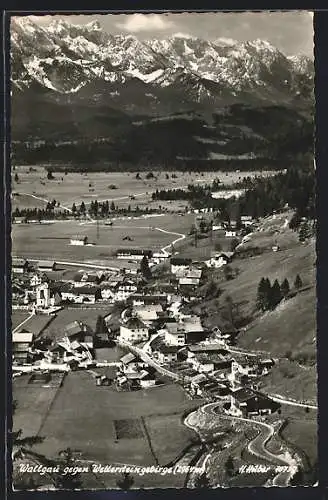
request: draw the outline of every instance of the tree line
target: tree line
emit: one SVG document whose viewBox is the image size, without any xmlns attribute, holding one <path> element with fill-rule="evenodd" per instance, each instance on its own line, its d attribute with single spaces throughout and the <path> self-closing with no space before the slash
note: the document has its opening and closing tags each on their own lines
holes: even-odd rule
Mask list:
<svg viewBox="0 0 328 500">
<path fill-rule="evenodd" d="M 289 282 L 286 277 L 280 285 L 277 278 L 271 286 L 269 278 L 262 277 L 258 285 L 257 293 L 257 297 L 256 304 L 257 308 L 263 312 L 270 310 L 274 310 L 281 301 L 283 299 L 288 297 L 291 290 Z M 302 279 L 298 273 L 294 282 L 294 289 L 296 290 L 300 289 L 303 285 Z"/>
</svg>

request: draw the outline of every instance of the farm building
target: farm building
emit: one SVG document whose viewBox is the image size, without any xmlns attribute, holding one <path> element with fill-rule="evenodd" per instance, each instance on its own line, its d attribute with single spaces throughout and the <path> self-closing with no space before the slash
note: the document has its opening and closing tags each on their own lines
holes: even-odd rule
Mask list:
<svg viewBox="0 0 328 500">
<path fill-rule="evenodd" d="M 12 267 L 11 267 L 13 275 L 14 274 L 22 274 L 26 273 L 29 269 L 29 263 L 27 260 L 18 258 L 13 258 L 12 261 Z"/>
<path fill-rule="evenodd" d="M 35 287 L 40 285 L 43 283 L 48 281 L 48 278 L 45 273 L 34 273 L 30 280 L 30 285 L 31 287 Z"/>
<path fill-rule="evenodd" d="M 154 359 L 156 359 L 161 363 L 168 363 L 177 361 L 177 358 L 178 352 L 180 348 L 179 346 L 170 345 L 164 345 L 162 344 L 157 347 L 152 351 L 153 353 Z"/>
<path fill-rule="evenodd" d="M 125 259 L 138 260 L 142 260 L 145 255 L 149 260 L 152 256 L 152 251 L 150 250 L 138 249 L 133 249 L 125 248 L 123 249 L 118 249 L 116 255 L 117 259 Z"/>
<path fill-rule="evenodd" d="M 79 235 L 75 236 L 72 236 L 70 240 L 70 244 L 73 245 L 82 246 L 87 244 L 88 242 L 88 237 L 86 236 Z"/>
<path fill-rule="evenodd" d="M 137 317 L 138 317 L 144 322 L 147 324 L 157 320 L 163 311 L 161 304 L 153 304 L 155 305 L 139 306 L 134 307 L 133 311 Z"/>
<path fill-rule="evenodd" d="M 120 331 L 119 340 L 125 341 L 131 343 L 135 343 L 143 341 L 148 340 L 149 336 L 149 330 L 147 326 L 140 319 L 136 317 L 131 317 L 125 324 L 120 326 Z"/>
<path fill-rule="evenodd" d="M 55 271 L 57 267 L 57 263 L 53 261 L 51 261 L 40 260 L 37 264 L 39 270 L 42 271 Z"/>
<path fill-rule="evenodd" d="M 175 322 L 169 322 L 164 325 L 163 330 L 164 335 L 165 343 L 171 346 L 184 346 L 185 344 L 185 331 L 184 326 L 179 323 Z"/>
<path fill-rule="evenodd" d="M 87 303 L 94 304 L 97 300 L 101 299 L 101 291 L 99 287 L 95 286 L 83 286 L 75 288 L 74 288 L 73 292 L 71 292 L 73 295 L 73 301 L 76 303 Z"/>
<path fill-rule="evenodd" d="M 201 281 L 197 278 L 181 277 L 178 281 L 178 286 L 181 287 L 195 288 L 199 286 L 199 281 Z"/>
<path fill-rule="evenodd" d="M 168 299 L 167 294 L 157 294 L 149 295 L 141 294 L 137 294 L 133 293 L 128 299 L 128 303 L 133 305 L 134 306 L 148 305 L 152 305 L 161 304 L 164 308 L 167 304 Z"/>
<path fill-rule="evenodd" d="M 171 269 L 171 273 L 174 274 L 178 273 L 178 272 L 188 268 L 191 265 L 192 261 L 193 260 L 185 258 L 177 257 L 173 257 L 170 259 Z"/>
<path fill-rule="evenodd" d="M 22 224 L 27 222 L 26 217 L 18 216 L 14 216 L 12 221 L 14 225 L 15 224 Z"/>
<path fill-rule="evenodd" d="M 27 330 L 23 330 L 12 334 L 12 347 L 13 357 L 14 361 L 21 363 L 27 363 L 29 356 L 29 351 L 32 345 L 34 335 L 30 332 L 25 331 Z"/>
<path fill-rule="evenodd" d="M 211 259 L 205 262 L 206 266 L 212 268 L 219 268 L 231 262 L 234 252 L 222 252 L 218 253 L 216 252 L 212 254 Z"/>
<path fill-rule="evenodd" d="M 231 228 L 226 229 L 225 234 L 226 237 L 236 237 L 237 235 L 237 230 L 230 227 Z"/>
<path fill-rule="evenodd" d="M 80 272 L 78 274 L 77 272 L 73 279 L 74 283 L 75 286 L 88 285 L 98 285 L 100 281 L 100 279 L 98 275 L 97 274 Z"/>
<path fill-rule="evenodd" d="M 94 335 L 93 331 L 91 327 L 81 322 L 75 321 L 65 327 L 64 333 L 67 338 L 72 342 L 77 341 L 82 345 L 87 347 L 93 350 L 94 344 Z"/>
<path fill-rule="evenodd" d="M 280 405 L 267 397 L 259 393 L 247 388 L 239 388 L 231 394 L 230 398 L 230 402 L 225 409 L 228 414 L 236 416 L 244 416 L 259 415 L 270 414 L 278 409 Z"/>
</svg>

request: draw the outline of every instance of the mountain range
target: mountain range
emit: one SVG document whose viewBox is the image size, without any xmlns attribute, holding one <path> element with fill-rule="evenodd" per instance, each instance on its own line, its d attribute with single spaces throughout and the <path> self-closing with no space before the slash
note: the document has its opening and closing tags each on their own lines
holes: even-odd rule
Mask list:
<svg viewBox="0 0 328 500">
<path fill-rule="evenodd" d="M 254 122 L 266 114 L 273 128 L 281 122 L 284 133 L 287 127 L 295 142 L 298 134 L 292 128 L 308 133 L 309 124 L 312 123 L 314 66 L 312 59 L 302 55 L 286 56 L 267 41 L 259 40 L 244 42 L 222 39 L 211 41 L 180 34 L 168 38 L 142 41 L 131 35 L 112 35 L 104 31 L 98 22 L 77 26 L 63 20 L 53 21 L 47 26 L 40 26 L 28 17 L 14 17 L 11 25 L 12 137 L 17 157 L 21 161 L 32 155 L 43 161 L 43 154 L 37 152 L 46 146 L 48 155 L 49 142 L 56 143 L 57 160 L 65 159 L 67 147 L 78 149 L 88 140 L 94 144 L 92 158 L 97 158 L 96 152 L 106 151 L 106 158 L 124 162 L 124 155 L 117 152 L 123 146 L 127 162 L 144 161 L 174 162 L 188 158 L 219 159 L 218 155 L 228 156 L 249 154 L 251 159 L 271 139 L 266 132 L 267 124 L 260 129 Z M 171 148 L 171 142 L 177 143 L 176 133 L 180 134 L 180 144 Z M 139 151 L 136 156 L 128 154 L 131 148 Z M 139 147 L 135 148 L 135 141 L 139 140 Z"/>
</svg>

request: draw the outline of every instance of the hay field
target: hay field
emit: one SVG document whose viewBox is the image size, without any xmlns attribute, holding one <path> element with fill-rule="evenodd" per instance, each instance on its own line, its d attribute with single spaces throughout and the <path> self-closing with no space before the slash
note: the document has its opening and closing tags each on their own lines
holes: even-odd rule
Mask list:
<svg viewBox="0 0 328 500">
<path fill-rule="evenodd" d="M 189 443 L 194 434 L 190 431 L 177 427 L 173 433 L 168 433 L 165 423 L 168 415 L 183 412 L 195 404 L 187 400 L 182 388 L 172 384 L 151 389 L 132 392 L 119 392 L 109 387 L 96 387 L 92 374 L 83 371 L 69 373 L 65 378 L 64 382 L 53 400 L 50 409 L 40 408 L 39 416 L 42 422 L 41 435 L 45 437 L 44 442 L 35 446 L 35 451 L 50 457 L 56 457 L 59 451 L 69 446 L 76 450 L 80 450 L 84 459 L 99 461 L 104 464 L 127 463 L 152 465 L 156 462 L 145 433 L 138 437 L 117 439 L 114 424 L 118 420 L 138 419 L 145 418 L 148 422 L 152 415 L 156 417 L 155 427 L 158 429 L 154 448 L 168 446 L 164 459 L 174 459 Z M 24 427 L 24 417 L 31 408 L 31 399 L 25 394 L 17 394 L 18 403 L 16 421 Z M 42 393 L 49 390 L 41 388 L 39 397 L 45 398 Z M 162 425 L 158 427 L 158 419 L 163 415 Z M 182 432 L 181 436 L 177 440 L 177 433 Z M 26 392 L 30 391 L 29 387 Z"/>
<path fill-rule="evenodd" d="M 229 185 L 248 176 L 253 177 L 257 175 L 266 176 L 274 174 L 274 172 L 204 172 L 200 173 L 194 172 L 173 172 L 153 171 L 154 177 L 150 179 L 146 179 L 147 172 L 140 172 L 140 179 L 136 178 L 136 172 L 96 172 L 78 173 L 70 172 L 66 175 L 62 172 L 54 172 L 54 180 L 48 180 L 46 170 L 41 166 L 33 166 L 33 171 L 29 171 L 31 167 L 23 166 L 17 166 L 12 174 L 12 191 L 21 194 L 19 197 L 14 197 L 15 202 L 14 207 L 25 208 L 36 206 L 22 194 L 29 194 L 49 200 L 57 200 L 64 206 L 71 207 L 73 202 L 80 204 L 83 200 L 86 205 L 96 199 L 113 201 L 121 207 L 129 205 L 132 207 L 137 205 L 142 206 L 151 202 L 151 193 L 157 189 L 187 188 L 188 184 L 201 184 L 210 183 L 219 178 L 224 185 Z M 19 178 L 19 182 L 14 181 L 16 172 Z M 135 196 L 135 200 L 130 199 L 131 195 Z"/>
</svg>

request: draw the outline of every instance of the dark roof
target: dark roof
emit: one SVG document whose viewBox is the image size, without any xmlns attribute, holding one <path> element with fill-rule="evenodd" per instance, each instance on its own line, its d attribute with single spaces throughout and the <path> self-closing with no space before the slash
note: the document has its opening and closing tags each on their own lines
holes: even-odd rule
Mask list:
<svg viewBox="0 0 328 500">
<path fill-rule="evenodd" d="M 17 258 L 13 258 L 12 261 L 12 267 L 22 267 L 28 265 L 28 261 L 24 260 L 26 259 Z"/>
<path fill-rule="evenodd" d="M 81 282 L 84 275 L 88 277 L 84 280 L 83 281 L 89 282 L 93 282 L 94 283 L 98 281 L 98 276 L 94 274 L 90 274 L 82 272 L 78 272 L 74 277 L 74 281 L 78 281 Z"/>
<path fill-rule="evenodd" d="M 180 346 L 175 346 L 163 345 L 158 348 L 159 351 L 164 354 L 172 354 L 176 353 L 180 350 Z"/>
<path fill-rule="evenodd" d="M 142 255 L 151 256 L 152 254 L 152 250 L 139 249 L 123 248 L 122 248 L 117 250 L 117 254 L 130 255 Z"/>
<path fill-rule="evenodd" d="M 49 261 L 42 260 L 38 261 L 38 267 L 41 268 L 51 268 L 51 269 L 55 266 L 56 262 L 52 261 Z"/>
<path fill-rule="evenodd" d="M 257 397 L 252 390 L 251 390 L 247 388 L 242 388 L 240 389 L 239 389 L 233 393 L 234 397 L 240 402 L 244 402 L 254 398 Z"/>
<path fill-rule="evenodd" d="M 91 286 L 84 286 L 80 287 L 74 288 L 74 293 L 77 295 L 95 295 L 96 292 L 101 289 L 99 287 Z"/>
<path fill-rule="evenodd" d="M 84 241 L 88 239 L 88 237 L 83 235 L 75 235 L 71 237 L 71 240 L 75 240 Z"/>
<path fill-rule="evenodd" d="M 129 319 L 123 326 L 125 326 L 128 328 L 133 330 L 138 329 L 144 329 L 148 327 L 137 317 L 133 317 Z"/>
<path fill-rule="evenodd" d="M 173 265 L 188 265 L 192 263 L 192 259 L 189 258 L 173 257 L 170 259 L 170 263 Z"/>
<path fill-rule="evenodd" d="M 216 353 L 225 352 L 228 350 L 217 344 L 205 344 L 203 345 L 191 345 L 187 347 L 188 350 L 192 352 L 214 352 Z"/>
</svg>

